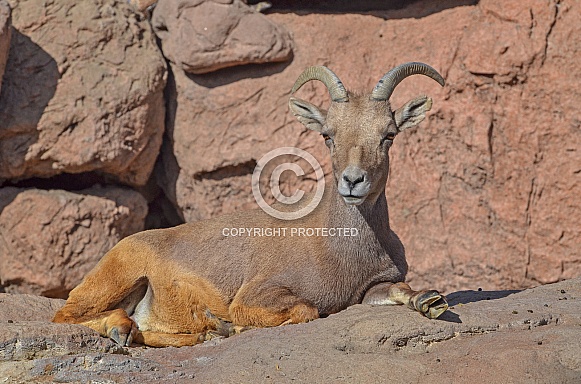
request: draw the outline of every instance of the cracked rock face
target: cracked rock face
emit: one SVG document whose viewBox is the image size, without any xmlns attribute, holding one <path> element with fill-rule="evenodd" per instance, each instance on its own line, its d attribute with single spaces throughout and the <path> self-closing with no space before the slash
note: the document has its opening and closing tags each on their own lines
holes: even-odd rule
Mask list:
<svg viewBox="0 0 581 384">
<path fill-rule="evenodd" d="M 125 1 L 103 0 L 78 2 L 73 0 L 60 0 L 39 5 L 37 1 L 10 0 L 14 30 L 0 97 L 0 179 L 21 179 L 33 177 L 48 177 L 64 173 L 76 173 L 96 171 L 128 185 L 144 185 L 152 170 L 161 142 L 164 126 L 164 111 L 163 92 L 166 76 L 165 62 L 157 47 L 149 23 L 140 17 Z"/>
<path fill-rule="evenodd" d="M 32 293 L 52 297 L 66 298 L 68 294 L 96 264 L 100 258 L 122 238 L 142 230 L 147 212 L 147 203 L 139 193 L 131 190 L 117 187 L 95 187 L 73 193 L 61 190 L 48 191 L 33 189 L 22 189 L 8 187 L 0 189 L 0 281 L 6 292 Z"/>
<path fill-rule="evenodd" d="M 430 320 L 402 306 L 379 306 L 355 305 L 342 312 L 304 324 L 250 330 L 227 339 L 216 339 L 197 346 L 177 348 L 119 348 L 111 341 L 82 326 L 46 323 L 64 301 L 24 295 L 0 294 L 0 376 L 8 378 L 7 383 L 31 381 L 88 382 L 94 380 L 122 383 L 151 381 L 156 380 L 213 383 L 244 382 L 352 382 L 385 383 L 389 371 L 389 382 L 483 382 L 532 382 L 578 383 L 581 379 L 581 344 L 577 341 L 581 322 L 581 278 L 522 291 L 460 291 L 449 295 L 450 310 L 437 320 Z"/>
<path fill-rule="evenodd" d="M 252 9 L 240 0 L 191 0 L 181 1 L 161 0 L 157 4 L 152 17 L 152 24 L 157 35 L 161 39 L 164 55 L 179 68 L 189 73 L 198 74 L 211 72 L 223 68 L 247 64 L 255 64 L 285 61 L 292 57 L 292 40 L 285 28 L 275 23 L 270 19 Z"/>
<path fill-rule="evenodd" d="M 422 287 L 441 286 L 442 276 L 446 276 L 445 291 L 475 284 L 487 288 L 499 287 L 514 288 L 552 282 L 581 275 L 581 258 L 578 252 L 581 230 L 576 218 L 581 214 L 581 150 L 581 124 L 576 115 L 577 101 L 581 94 L 580 83 L 576 80 L 581 74 L 575 58 L 581 39 L 569 39 L 581 32 L 579 4 L 574 2 L 528 2 L 508 5 L 481 0 L 476 7 L 459 8 L 428 17 L 425 21 L 448 28 L 422 27 L 422 47 L 430 47 L 435 65 L 443 71 L 449 87 L 441 99 L 436 96 L 432 115 L 424 126 L 401 137 L 394 145 L 392 155 L 392 177 L 388 186 L 392 224 L 405 243 L 409 263 L 412 267 L 411 283 L 420 282 Z M 415 93 L 405 85 L 402 91 L 404 97 Z"/>
<path fill-rule="evenodd" d="M 309 65 L 325 64 L 337 74 L 348 89 L 369 91 L 387 70 L 406 61 L 422 61 L 435 67 L 444 75 L 447 85 L 442 89 L 431 80 L 417 76 L 400 83 L 391 100 L 395 108 L 419 94 L 428 94 L 434 101 L 432 110 L 420 126 L 399 135 L 390 151 L 390 177 L 387 188 L 390 224 L 405 245 L 410 271 L 408 278 L 413 287 L 449 291 L 475 284 L 484 288 L 518 288 L 580 276 L 581 202 L 581 125 L 577 106 L 581 93 L 578 53 L 581 46 L 581 14 L 578 3 L 570 1 L 528 1 L 508 4 L 482 0 L 474 5 L 429 12 L 430 2 L 416 2 L 405 9 L 382 14 L 384 18 L 358 14 L 319 14 L 271 13 L 267 17 L 291 31 L 295 44 L 293 62 L 263 66 L 240 67 L 201 76 L 187 75 L 176 65 L 169 94 L 168 141 L 163 153 L 164 164 L 160 171 L 163 187 L 186 220 L 197 220 L 228 212 L 257 207 L 251 192 L 251 174 L 257 161 L 270 150 L 285 146 L 299 146 L 314 155 L 330 177 L 327 149 L 318 134 L 308 131 L 288 113 L 287 100 L 296 77 Z M 297 96 L 326 108 L 329 99 L 325 87 L 313 81 L 297 91 Z M 297 189 L 312 190 L 311 174 L 306 179 L 285 182 L 283 192 L 292 195 Z M 353 30 L 369 33 L 352 34 Z"/>
</svg>

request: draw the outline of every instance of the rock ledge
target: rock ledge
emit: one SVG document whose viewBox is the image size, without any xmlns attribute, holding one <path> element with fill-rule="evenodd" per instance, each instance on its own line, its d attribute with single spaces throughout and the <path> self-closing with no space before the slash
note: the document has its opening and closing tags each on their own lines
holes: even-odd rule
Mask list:
<svg viewBox="0 0 581 384">
<path fill-rule="evenodd" d="M 117 383 L 144 382 L 161 379 L 176 382 L 226 383 L 235 382 L 358 382 L 381 383 L 388 374 L 390 382 L 423 382 L 435 379 L 446 382 L 505 382 L 578 383 L 581 379 L 581 346 L 578 341 L 581 324 L 581 278 L 521 291 L 461 291 L 448 295 L 452 309 L 439 320 L 431 321 L 405 308 L 357 305 L 337 314 L 305 324 L 247 331 L 239 336 L 185 348 L 120 348 L 85 327 L 49 323 L 48 319 L 64 301 L 28 295 L 0 294 L 0 374 L 10 383 L 29 381 L 84 382 L 98 379 Z"/>
</svg>

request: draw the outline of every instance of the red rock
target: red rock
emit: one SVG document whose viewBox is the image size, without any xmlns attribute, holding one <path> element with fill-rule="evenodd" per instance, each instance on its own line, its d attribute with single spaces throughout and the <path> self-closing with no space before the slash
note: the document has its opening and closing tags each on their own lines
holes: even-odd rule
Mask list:
<svg viewBox="0 0 581 384">
<path fill-rule="evenodd" d="M 31 293 L 53 297 L 66 298 L 69 291 L 79 283 L 87 272 L 91 270 L 100 258 L 122 238 L 143 229 L 143 225 L 147 211 L 147 203 L 140 194 L 132 190 L 115 187 L 95 187 L 73 193 L 60 190 L 49 191 L 8 187 L 0 190 L 0 283 L 6 292 Z"/>
<path fill-rule="evenodd" d="M 200 74 L 243 64 L 287 61 L 292 55 L 292 41 L 287 31 L 263 15 L 253 10 L 240 0 L 190 0 L 177 2 L 163 0 L 158 2 L 153 13 L 152 22 L 157 35 L 161 39 L 164 55 L 179 68 L 191 73 Z"/>
<path fill-rule="evenodd" d="M 361 14 L 319 14 L 273 13 L 267 17 L 290 30 L 295 42 L 294 58 L 290 64 L 242 67 L 199 76 L 187 75 L 174 66 L 175 85 L 169 87 L 168 142 L 163 151 L 164 168 L 160 172 L 164 189 L 187 221 L 211 217 L 225 212 L 255 207 L 250 177 L 257 160 L 270 150 L 282 146 L 298 146 L 311 152 L 328 172 L 329 168 L 325 145 L 315 133 L 306 131 L 286 110 L 292 83 L 307 65 L 325 64 L 337 73 L 348 88 L 368 91 L 389 68 L 407 61 L 424 61 L 442 72 L 448 84 L 442 89 L 430 79 L 415 77 L 400 84 L 391 100 L 394 107 L 423 92 L 434 98 L 433 112 L 418 128 L 398 136 L 391 151 L 391 174 L 387 190 L 391 224 L 405 244 L 410 267 L 409 280 L 415 288 L 435 288 L 446 291 L 477 285 L 486 288 L 508 288 L 525 287 L 581 275 L 581 227 L 578 222 L 581 215 L 581 122 L 576 116 L 581 87 L 577 53 L 581 48 L 581 7 L 575 2 L 529 1 L 506 5 L 483 0 L 476 5 L 452 8 L 418 19 L 393 19 L 387 11 L 382 18 Z M 321 105 L 329 102 L 326 89 L 313 81 L 299 91 L 299 96 Z M 287 190 L 312 188 L 312 182 L 304 181 L 284 184 Z"/>
<path fill-rule="evenodd" d="M 258 66 L 238 70 L 232 69 L 227 73 L 206 74 L 202 76 L 186 75 L 174 66 L 175 88 L 173 84 L 168 86 L 169 106 L 167 133 L 169 140 L 162 149 L 163 166 L 156 171 L 160 184 L 186 221 L 198 220 L 237 210 L 253 209 L 257 206 L 251 190 L 251 176 L 257 161 L 271 149 L 284 146 L 293 146 L 311 149 L 322 164 L 327 162 L 324 144 L 317 146 L 317 135 L 308 133 L 300 126 L 290 126 L 292 118 L 285 113 L 288 90 L 276 76 L 254 79 L 249 78 L 259 76 L 264 71 Z M 281 190 L 288 192 L 298 188 L 308 191 L 314 188 L 312 168 L 304 167 L 309 179 L 303 181 L 284 177 Z M 248 78 L 238 81 L 232 81 L 238 71 L 243 71 Z M 274 100 L 278 102 L 259 104 L 258 100 Z M 286 84 L 292 84 L 293 80 L 286 74 Z"/>
<path fill-rule="evenodd" d="M 410 195 L 410 186 L 399 189 L 407 175 L 393 173 L 389 189 L 394 227 L 400 222 L 411 268 L 410 279 L 428 287 L 445 276 L 455 275 L 453 279 L 447 279 L 447 289 L 465 287 L 472 283 L 488 288 L 533 286 L 581 274 L 579 253 L 574 251 L 581 243 L 581 229 L 574 219 L 581 211 L 579 168 L 581 141 L 580 131 L 575 129 L 574 100 L 581 96 L 581 88 L 575 79 L 580 75 L 574 53 L 581 40 L 567 37 L 579 33 L 578 12 L 571 10 L 571 3 L 533 2 L 500 7 L 493 2 L 483 1 L 467 13 L 470 19 L 458 24 L 461 13 L 454 13 L 455 23 L 444 15 L 438 15 L 447 26 L 448 38 L 458 27 L 457 44 L 446 68 L 449 89 L 445 103 L 435 102 L 435 113 L 427 126 L 409 134 L 403 146 L 395 146 L 393 168 L 411 170 L 417 194 Z M 444 39 L 443 33 L 434 33 L 436 39 Z M 545 89 L 550 85 L 555 94 L 548 94 Z M 394 210 L 394 201 L 403 206 Z M 410 219 L 414 225 L 404 225 Z"/>
<path fill-rule="evenodd" d="M 59 0 L 39 6 L 37 1 L 10 0 L 14 31 L 0 99 L 0 179 L 19 179 L 35 177 L 49 177 L 63 173 L 100 172 L 129 185 L 144 185 L 151 173 L 162 139 L 164 120 L 163 88 L 165 84 L 166 66 L 148 22 L 123 1 L 103 0 L 92 2 L 79 2 L 72 0 Z"/>
</svg>

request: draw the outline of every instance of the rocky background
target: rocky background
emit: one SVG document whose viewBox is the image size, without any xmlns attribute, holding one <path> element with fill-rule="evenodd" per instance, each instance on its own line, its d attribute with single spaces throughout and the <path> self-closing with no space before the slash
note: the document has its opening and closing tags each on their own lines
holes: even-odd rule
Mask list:
<svg viewBox="0 0 581 384">
<path fill-rule="evenodd" d="M 578 113 L 581 85 L 578 59 L 581 48 L 581 7 L 578 1 L 528 1 L 507 4 L 494 1 L 363 1 L 357 6 L 343 2 L 321 2 L 316 9 L 310 2 L 290 1 L 275 2 L 271 8 L 237 0 L 160 1 L 153 10 L 139 11 L 134 5 L 112 0 L 72 1 L 0 0 L 0 137 L 0 289 L 63 298 L 115 242 L 136 231 L 207 218 L 227 212 L 256 208 L 249 181 L 256 162 L 270 149 L 294 145 L 313 153 L 329 174 L 327 151 L 318 135 L 303 128 L 288 112 L 287 103 L 293 80 L 309 65 L 328 65 L 350 89 L 369 90 L 392 66 L 409 61 L 423 61 L 437 68 L 448 81 L 443 89 L 429 79 L 415 77 L 400 84 L 392 99 L 395 107 L 422 92 L 433 96 L 434 108 L 422 126 L 399 136 L 391 151 L 391 173 L 387 190 L 391 223 L 406 245 L 410 267 L 409 280 L 416 288 L 436 287 L 447 292 L 476 285 L 489 289 L 509 289 L 535 286 L 581 275 L 581 118 Z M 325 87 L 314 82 L 301 89 L 299 95 L 323 106 L 329 101 Z M 284 182 L 283 191 L 314 187 L 308 178 Z"/>
<path fill-rule="evenodd" d="M 284 146 L 297 146 L 314 154 L 330 177 L 327 151 L 320 136 L 307 130 L 288 113 L 287 103 L 293 81 L 309 65 L 328 65 L 350 89 L 369 91 L 386 71 L 405 61 L 424 61 L 439 70 L 448 81 L 444 89 L 422 76 L 403 81 L 391 100 L 396 107 L 420 93 L 434 98 L 433 110 L 418 128 L 399 135 L 391 151 L 391 172 L 387 188 L 391 224 L 406 246 L 410 282 L 414 288 L 436 288 L 449 294 L 456 306 L 442 322 L 430 322 L 402 308 L 371 308 L 360 306 L 311 324 L 251 332 L 215 345 L 162 351 L 121 349 L 84 328 L 47 323 L 62 300 L 0 293 L 0 376 L 19 382 L 30 380 L 85 382 L 101 378 L 122 383 L 165 378 L 175 383 L 196 377 L 203 382 L 282 382 L 296 379 L 311 382 L 384 382 L 387 375 L 408 382 L 456 377 L 477 383 L 493 357 L 499 382 L 580 382 L 581 352 L 572 342 L 580 326 L 581 226 L 581 118 L 577 108 L 581 97 L 581 2 L 574 0 L 500 2 L 491 0 L 343 1 L 275 1 L 271 4 L 233 0 L 162 0 L 153 8 L 148 0 L 53 0 L 0 0 L 0 291 L 63 298 L 119 239 L 138 231 L 208 218 L 227 212 L 257 208 L 251 190 L 251 175 L 256 163 L 267 151 Z M 299 91 L 299 96 L 324 107 L 329 101 L 325 87 L 313 81 Z M 285 179 L 282 191 L 314 188 L 309 174 L 303 180 Z M 567 279 L 573 280 L 512 295 L 515 291 L 489 291 L 526 288 Z M 481 287 L 484 293 L 453 291 Z M 239 354 L 251 360 L 233 364 Z M 329 361 L 316 360 L 323 350 Z"/>
</svg>

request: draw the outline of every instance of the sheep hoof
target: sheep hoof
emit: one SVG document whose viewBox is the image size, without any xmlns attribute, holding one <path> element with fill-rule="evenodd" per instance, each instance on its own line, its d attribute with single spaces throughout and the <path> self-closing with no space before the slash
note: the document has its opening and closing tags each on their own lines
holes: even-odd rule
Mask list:
<svg viewBox="0 0 581 384">
<path fill-rule="evenodd" d="M 237 335 L 245 331 L 256 328 L 252 326 L 246 326 L 234 325 L 230 328 L 229 333 L 230 336 Z"/>
<path fill-rule="evenodd" d="M 120 327 L 114 326 L 109 329 L 108 333 L 108 337 L 114 341 L 121 346 L 130 346 L 133 339 L 132 330 L 126 331 Z"/>
<path fill-rule="evenodd" d="M 105 335 L 121 346 L 130 346 L 138 332 L 136 323 L 128 317 L 125 311 L 121 309 L 116 309 L 107 317 L 100 321 L 106 322 Z"/>
<path fill-rule="evenodd" d="M 200 336 L 200 341 L 208 341 L 214 339 L 228 337 L 228 335 L 224 335 L 224 334 L 217 331 L 215 331 L 209 330 L 202 334 L 201 338 Z"/>
<path fill-rule="evenodd" d="M 448 304 L 444 296 L 439 293 L 439 292 L 432 290 L 420 294 L 415 301 L 415 306 L 417 310 L 425 316 L 430 319 L 435 319 L 437 318 L 448 309 Z"/>
<path fill-rule="evenodd" d="M 210 330 L 206 332 L 204 336 L 203 341 L 207 341 L 216 338 L 224 338 L 232 336 L 237 335 L 247 330 L 255 328 L 251 326 L 246 326 L 234 325 L 228 322 L 223 322 L 223 326 L 222 326 L 215 330 Z"/>
</svg>

